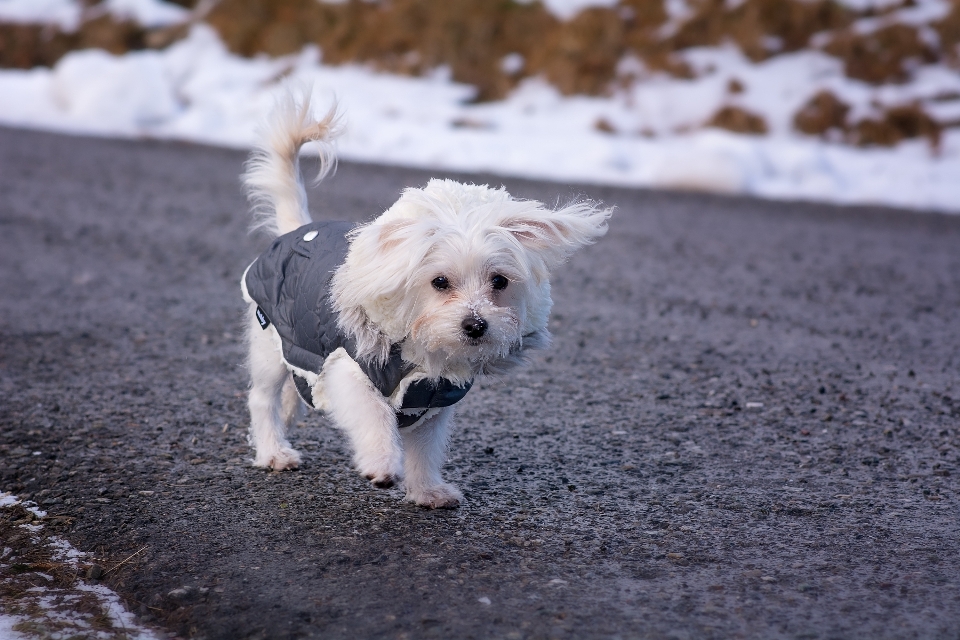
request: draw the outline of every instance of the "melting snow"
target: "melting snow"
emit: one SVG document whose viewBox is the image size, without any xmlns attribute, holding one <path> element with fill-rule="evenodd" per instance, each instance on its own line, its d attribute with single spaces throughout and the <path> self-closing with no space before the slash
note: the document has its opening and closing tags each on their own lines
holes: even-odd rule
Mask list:
<svg viewBox="0 0 960 640">
<path fill-rule="evenodd" d="M 70 587 L 38 584 L 33 580 L 33 586 L 16 598 L 9 598 L 0 604 L 0 640 L 27 640 L 35 637 L 52 638 L 70 638 L 74 637 L 135 640 L 157 640 L 158 636 L 151 631 L 139 625 L 135 617 L 125 608 L 118 595 L 103 584 L 87 584 L 77 579 Z M 63 563 L 79 571 L 79 563 L 86 555 L 61 538 L 54 536 L 31 536 L 30 545 L 45 545 L 53 561 Z M 20 504 L 40 518 L 47 514 L 8 493 L 0 493 L 0 508 L 7 508 Z M 0 554 L 0 580 L 10 581 L 15 579 L 15 574 L 2 571 L 8 563 L 15 562 L 12 549 L 4 548 Z M 110 621 L 111 629 L 107 631 L 99 621 L 95 629 L 90 620 L 98 612 L 90 610 L 91 600 Z M 19 575 L 55 582 L 53 576 L 33 570 Z M 35 534 L 44 529 L 41 524 L 23 524 L 19 526 Z"/>
<path fill-rule="evenodd" d="M 52 23 L 67 31 L 75 30 L 79 26 L 83 5 L 76 0 L 0 0 L 0 20 L 8 22 L 33 23 Z M 131 20 L 151 28 L 167 26 L 184 21 L 189 15 L 189 11 L 179 6 L 159 0 L 105 0 L 94 10 L 107 12 L 121 19 Z"/>
<path fill-rule="evenodd" d="M 452 82 L 444 68 L 427 77 L 414 78 L 379 73 L 360 65 L 326 66 L 315 47 L 285 58 L 242 58 L 229 53 L 213 29 L 195 24 L 189 37 L 162 51 L 135 51 L 119 57 L 97 50 L 76 51 L 64 57 L 53 69 L 0 70 L 0 124 L 97 135 L 181 139 L 240 148 L 248 147 L 283 83 L 312 86 L 318 109 L 338 99 L 348 125 L 338 147 L 343 159 L 473 172 L 485 172 L 567 182 L 709 190 L 782 199 L 803 199 L 850 203 L 874 203 L 960 213 L 960 127 L 946 128 L 938 150 L 922 139 L 904 142 L 893 148 L 862 149 L 797 134 L 792 128 L 792 115 L 818 91 L 826 88 L 851 105 L 852 119 L 876 115 L 881 108 L 919 101 L 940 120 L 960 120 L 960 100 L 942 97 L 960 95 L 960 74 L 941 66 L 922 67 L 909 83 L 877 87 L 845 77 L 840 60 L 812 50 L 776 56 L 761 63 L 753 63 L 733 47 L 693 48 L 682 55 L 700 73 L 692 81 L 647 72 L 638 61 L 625 60 L 621 66 L 640 80 L 609 97 L 563 96 L 543 81 L 528 79 L 503 101 L 472 104 L 473 88 Z M 764 116 L 770 133 L 750 137 L 701 126 L 718 108 L 735 105 Z M 154 0 L 112 0 L 110 7 L 161 5 Z M 35 2 L 40 0 L 0 0 L 0 7 Z M 52 8 L 70 3 L 42 0 Z M 733 83 L 744 87 L 740 92 L 729 91 Z"/>
</svg>

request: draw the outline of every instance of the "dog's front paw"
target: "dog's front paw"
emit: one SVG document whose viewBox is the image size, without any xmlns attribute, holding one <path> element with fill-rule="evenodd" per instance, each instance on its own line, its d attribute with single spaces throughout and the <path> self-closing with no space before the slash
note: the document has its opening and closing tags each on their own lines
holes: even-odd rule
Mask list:
<svg viewBox="0 0 960 640">
<path fill-rule="evenodd" d="M 363 476 L 370 481 L 372 485 L 378 488 L 388 488 L 392 487 L 400 481 L 400 477 L 396 475 L 388 473 L 382 473 L 378 474 L 372 473 L 368 473 Z"/>
<path fill-rule="evenodd" d="M 363 477 L 369 480 L 373 486 L 380 488 L 389 488 L 399 483 L 403 479 L 402 463 L 391 456 L 384 455 L 379 457 L 371 456 L 365 459 L 358 456 L 356 460 L 356 468 Z"/>
<path fill-rule="evenodd" d="M 440 508 L 447 509 L 457 508 L 463 499 L 463 495 L 454 485 L 448 484 L 441 484 L 423 488 L 408 488 L 405 500 L 427 508 L 436 509 Z"/>
<path fill-rule="evenodd" d="M 302 459 L 300 453 L 289 447 L 284 447 L 271 452 L 258 453 L 254 461 L 254 466 L 264 468 L 268 468 L 279 471 L 298 468 Z"/>
</svg>

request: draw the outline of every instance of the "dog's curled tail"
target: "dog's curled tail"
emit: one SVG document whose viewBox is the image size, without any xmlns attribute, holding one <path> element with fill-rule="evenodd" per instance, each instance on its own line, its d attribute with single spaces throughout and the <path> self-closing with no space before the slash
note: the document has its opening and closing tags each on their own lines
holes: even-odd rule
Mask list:
<svg viewBox="0 0 960 640">
<path fill-rule="evenodd" d="M 245 171 L 242 177 L 245 192 L 252 205 L 253 217 L 252 230 L 261 229 L 275 237 L 290 232 L 311 221 L 307 203 L 307 198 L 299 167 L 299 152 L 302 146 L 310 142 L 317 142 L 319 149 L 319 170 L 315 182 L 322 180 L 336 164 L 333 142 L 340 133 L 336 103 L 319 121 L 312 113 L 310 95 L 308 89 L 299 100 L 290 90 L 279 100 L 267 123 L 259 134 L 259 139 L 245 165 Z"/>
</svg>

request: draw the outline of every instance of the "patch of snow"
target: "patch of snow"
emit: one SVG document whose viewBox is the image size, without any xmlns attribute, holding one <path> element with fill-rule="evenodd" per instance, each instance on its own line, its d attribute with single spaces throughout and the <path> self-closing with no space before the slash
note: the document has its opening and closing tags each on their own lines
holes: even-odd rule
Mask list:
<svg viewBox="0 0 960 640">
<path fill-rule="evenodd" d="M 841 61 L 817 51 L 800 51 L 753 63 L 732 46 L 686 50 L 682 55 L 698 74 L 690 80 L 649 72 L 636 60 L 621 65 L 637 81 L 609 97 L 563 96 L 540 78 L 525 79 L 505 100 L 473 104 L 474 88 L 450 81 L 447 69 L 419 78 L 382 74 L 362 65 L 323 66 L 319 50 L 311 47 L 288 57 L 244 59 L 229 53 L 212 28 L 195 24 L 187 38 L 161 51 L 137 51 L 118 57 L 97 50 L 72 51 L 52 69 L 0 70 L 0 122 L 9 125 L 97 135 L 181 139 L 239 148 L 249 147 L 280 91 L 288 84 L 312 86 L 318 112 L 337 99 L 348 126 L 338 145 L 342 159 L 472 172 L 486 172 L 565 182 L 710 190 L 784 199 L 807 199 L 849 203 L 874 203 L 960 213 L 960 129 L 947 129 L 936 152 L 923 140 L 908 141 L 892 148 L 861 149 L 797 134 L 792 127 L 793 116 L 818 90 L 828 89 L 851 106 L 851 119 L 877 115 L 879 108 L 919 101 L 935 115 L 960 112 L 960 102 L 941 99 L 960 92 L 960 75 L 942 66 L 922 67 L 908 83 L 876 87 L 844 77 Z M 747 136 L 702 126 L 725 104 L 760 114 L 769 126 L 767 136 Z M 734 79 L 744 87 L 738 94 L 729 90 Z"/>
<path fill-rule="evenodd" d="M 664 0 L 664 8 L 670 20 L 684 20 L 692 16 L 694 12 L 694 7 L 686 0 Z M 742 4 L 745 0 L 732 0 L 726 5 L 730 8 L 735 8 L 738 4 Z"/>
<path fill-rule="evenodd" d="M 839 0 L 839 4 L 855 11 L 864 11 L 869 9 L 876 10 L 880 10 L 901 4 L 901 0 Z"/>
<path fill-rule="evenodd" d="M 114 632 L 132 640 L 160 640 L 154 632 L 141 626 L 133 615 L 124 606 L 118 595 L 103 584 L 87 584 L 79 580 L 68 588 L 52 585 L 35 585 L 28 588 L 17 598 L 20 604 L 28 603 L 29 616 L 16 616 L 0 613 L 0 640 L 25 640 L 30 637 L 14 630 L 15 626 L 25 623 L 44 630 L 50 638 L 69 637 L 109 638 L 118 637 Z M 47 545 L 51 552 L 51 559 L 76 567 L 80 566 L 78 560 L 86 556 L 62 538 L 51 536 L 45 539 L 40 536 L 30 536 L 33 545 Z M 91 624 L 91 614 L 87 606 L 80 606 L 83 593 L 93 594 L 98 609 L 108 616 L 111 626 L 111 630 L 104 630 L 99 622 L 96 628 Z M 29 506 L 30 502 L 22 502 L 13 494 L 0 491 L 0 509 L 21 504 L 40 517 L 45 517 L 46 513 Z M 31 578 L 40 577 L 51 583 L 55 578 L 47 574 L 35 571 L 29 574 Z M 42 523 L 34 525 L 21 525 L 35 534 L 44 528 Z M 14 579 L 3 571 L 4 565 L 0 563 L 0 581 Z M 6 559 L 12 550 L 4 548 L 0 560 Z"/>
<path fill-rule="evenodd" d="M 691 3 L 686 0 L 664 0 L 664 8 L 668 18 L 665 24 L 658 29 L 659 37 L 666 38 L 673 36 L 684 22 L 694 15 L 695 10 Z M 727 3 L 728 7 L 732 9 L 746 0 L 732 0 Z"/>
<path fill-rule="evenodd" d="M 36 503 L 29 501 L 24 501 L 23 505 L 25 509 L 40 518 L 46 517 L 47 512 L 42 510 L 37 507 Z"/>
<path fill-rule="evenodd" d="M 0 21 L 20 23 L 47 24 L 55 25 L 65 31 L 75 31 L 80 24 L 84 9 L 83 4 L 77 0 L 0 0 Z M 96 12 L 106 11 L 117 18 L 132 20 L 147 28 L 163 27 L 182 22 L 188 18 L 190 14 L 188 10 L 180 6 L 160 0 L 105 0 L 94 8 Z"/>
<path fill-rule="evenodd" d="M 525 61 L 523 56 L 517 53 L 511 53 L 502 58 L 500 66 L 503 72 L 509 75 L 513 75 L 519 73 L 523 68 L 525 64 Z"/>
<path fill-rule="evenodd" d="M 539 0 L 548 11 L 561 20 L 569 20 L 585 9 L 596 7 L 604 7 L 608 8 L 616 6 L 619 0 Z M 524 4 L 533 2 L 535 0 L 517 0 Z"/>
<path fill-rule="evenodd" d="M 80 559 L 84 558 L 87 554 L 74 548 L 69 542 L 58 537 L 50 537 L 47 541 L 48 545 L 53 548 L 53 559 L 71 566 L 77 566 Z"/>
<path fill-rule="evenodd" d="M 155 28 L 168 26 L 185 21 L 190 16 L 190 11 L 181 6 L 159 0 L 105 0 L 102 5 L 114 16 L 131 20 L 147 28 Z"/>
<path fill-rule="evenodd" d="M 19 632 L 14 630 L 14 626 L 24 621 L 24 619 L 19 617 L 0 613 L 0 638 L 7 640 L 28 640 L 26 636 Z"/>
<path fill-rule="evenodd" d="M 75 590 L 88 592 L 97 596 L 103 610 L 107 615 L 115 628 L 124 629 L 131 633 L 131 638 L 139 640 L 152 640 L 158 638 L 153 632 L 139 626 L 134 616 L 125 607 L 120 600 L 118 595 L 107 587 L 101 584 L 78 584 Z"/>
<path fill-rule="evenodd" d="M 919 26 L 943 19 L 950 11 L 952 7 L 948 0 L 915 0 L 915 4 L 897 9 L 880 16 L 859 19 L 853 25 L 854 30 L 859 33 L 866 34 L 894 24 L 902 24 L 914 26 Z"/>
<path fill-rule="evenodd" d="M 19 23 L 43 23 L 55 25 L 66 31 L 74 31 L 80 23 L 82 8 L 77 0 L 0 0 L 0 21 Z"/>
<path fill-rule="evenodd" d="M 66 57 L 55 67 L 50 88 L 54 102 L 64 114 L 79 123 L 85 123 L 93 132 L 100 126 L 113 127 L 109 123 L 126 123 L 127 127 L 122 133 L 130 134 L 172 119 L 179 109 L 168 75 L 161 62 L 161 56 L 153 51 L 132 52 L 122 57 L 113 56 L 102 50 L 90 49 Z"/>
</svg>

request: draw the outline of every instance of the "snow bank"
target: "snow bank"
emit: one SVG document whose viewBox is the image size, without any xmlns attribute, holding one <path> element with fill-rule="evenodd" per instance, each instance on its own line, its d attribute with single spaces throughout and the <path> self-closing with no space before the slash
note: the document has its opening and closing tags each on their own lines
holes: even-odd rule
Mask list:
<svg viewBox="0 0 960 640">
<path fill-rule="evenodd" d="M 733 48 L 693 49 L 683 55 L 700 72 L 694 81 L 637 71 L 643 80 L 609 98 L 562 96 L 541 80 L 527 80 L 504 101 L 470 104 L 473 88 L 451 82 L 442 69 L 430 77 L 413 78 L 378 73 L 360 65 L 323 66 L 315 48 L 284 59 L 246 59 L 230 54 L 211 28 L 196 24 L 188 38 L 162 51 L 139 51 L 117 57 L 95 49 L 70 53 L 52 69 L 0 72 L 0 122 L 9 125 L 97 135 L 183 139 L 240 148 L 248 147 L 284 83 L 312 85 L 320 107 L 337 98 L 347 118 L 347 132 L 340 142 L 340 156 L 346 159 L 518 176 L 567 182 L 711 190 L 785 199 L 808 199 L 847 203 L 873 203 L 958 212 L 960 208 L 960 130 L 947 129 L 938 151 L 924 141 L 910 141 L 893 148 L 860 149 L 797 135 L 792 128 L 792 114 L 818 90 L 827 88 L 852 106 L 853 117 L 875 113 L 876 108 L 960 92 L 960 75 L 939 67 L 922 68 L 909 84 L 874 87 L 845 77 L 838 60 L 814 51 L 781 55 L 755 65 Z M 767 136 L 746 136 L 701 126 L 718 108 L 728 104 L 763 114 L 770 128 Z M 960 101 L 928 103 L 942 115 L 960 111 Z M 743 88 L 736 93 L 729 90 L 733 79 Z"/>
<path fill-rule="evenodd" d="M 74 31 L 79 25 L 83 8 L 79 0 L 0 0 L 0 21 L 8 22 L 53 24 L 66 31 Z M 180 6 L 158 0 L 105 0 L 96 7 L 96 11 L 106 11 L 118 18 L 132 20 L 148 28 L 162 27 L 181 22 L 188 17 L 189 11 Z"/>
<path fill-rule="evenodd" d="M 0 0 L 0 21 L 20 23 L 44 23 L 53 24 L 64 30 L 71 31 L 77 28 L 80 21 L 81 7 L 76 0 Z"/>
<path fill-rule="evenodd" d="M 187 9 L 161 0 L 103 0 L 102 5 L 105 10 L 117 17 L 134 21 L 147 28 L 154 28 L 172 25 L 186 20 L 190 13 Z"/>
<path fill-rule="evenodd" d="M 573 17 L 582 10 L 592 7 L 605 7 L 607 8 L 615 6 L 619 0 L 540 0 L 546 9 L 561 20 L 568 20 Z M 534 0 L 526 0 L 531 2 Z"/>
</svg>

